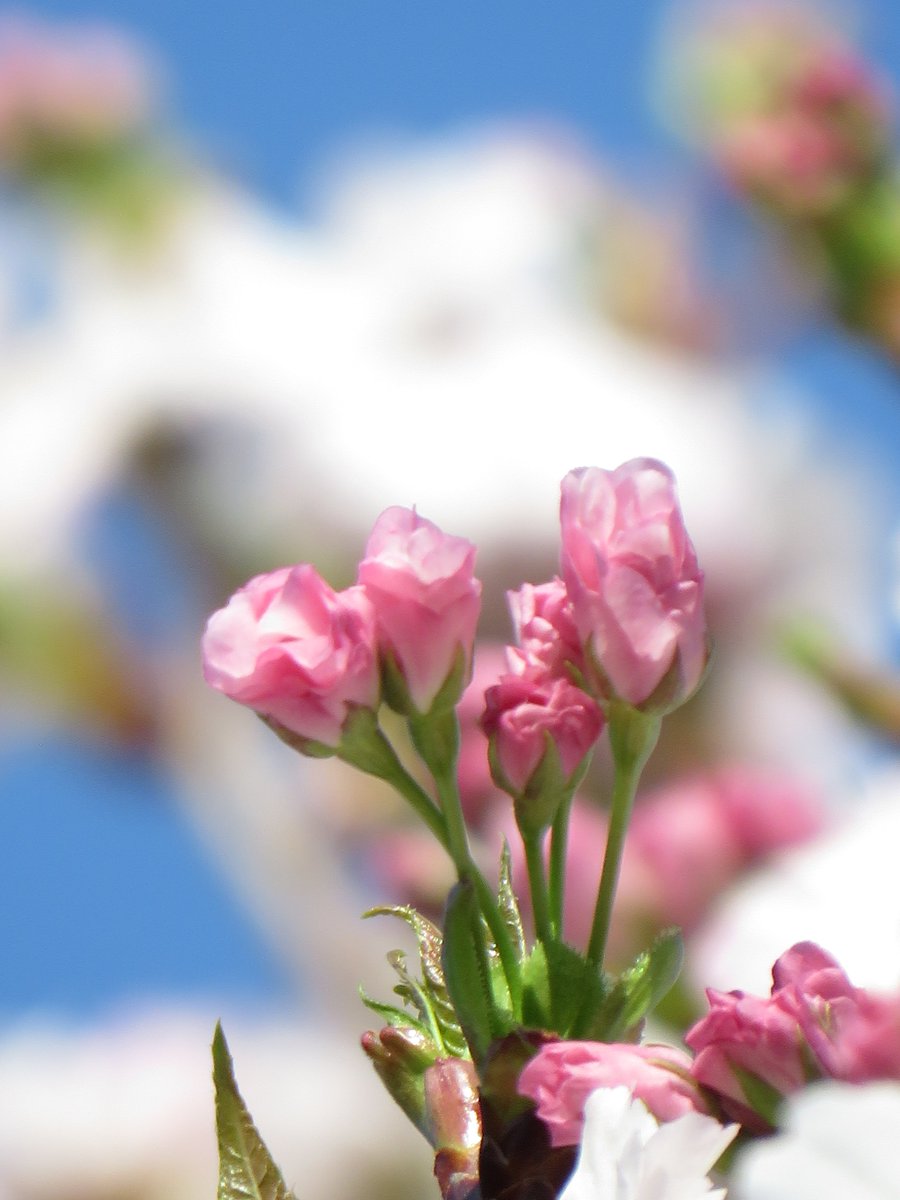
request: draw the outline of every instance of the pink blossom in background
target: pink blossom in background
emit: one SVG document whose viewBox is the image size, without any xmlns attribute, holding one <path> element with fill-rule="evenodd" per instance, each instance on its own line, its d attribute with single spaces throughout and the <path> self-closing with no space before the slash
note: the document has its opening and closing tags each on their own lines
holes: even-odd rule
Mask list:
<svg viewBox="0 0 900 1200">
<path fill-rule="evenodd" d="M 846 974 L 831 956 L 812 943 L 806 942 L 793 947 L 773 967 L 774 989 L 793 1000 L 798 1021 L 809 1046 L 823 1072 L 830 1077 L 851 1082 L 866 1082 L 881 1079 L 900 1079 L 900 995 L 881 997 L 852 985 Z"/>
<path fill-rule="evenodd" d="M 528 670 L 552 676 L 567 676 L 567 663 L 571 663 L 580 671 L 582 667 L 581 643 L 575 624 L 572 606 L 562 580 L 555 577 L 551 582 L 538 585 L 525 583 L 516 591 L 507 592 L 507 596 L 515 632 L 516 647 L 510 647 L 510 669 L 518 674 Z"/>
<path fill-rule="evenodd" d="M 824 823 L 823 805 L 817 795 L 799 779 L 785 772 L 738 764 L 717 768 L 706 776 L 715 794 L 715 803 L 724 811 L 733 836 L 748 863 L 753 863 L 772 852 L 803 844 L 822 831 Z"/>
<path fill-rule="evenodd" d="M 697 687 L 705 669 L 708 651 L 703 599 L 703 577 L 679 510 L 673 475 L 665 465 L 652 459 L 633 459 L 613 471 L 587 467 L 568 473 L 561 486 L 562 570 L 580 638 L 586 644 L 601 674 L 597 683 L 603 694 L 639 707 L 655 700 L 664 708 L 688 697 Z"/>
<path fill-rule="evenodd" d="M 450 536 L 409 508 L 391 507 L 380 515 L 370 535 L 358 573 L 358 582 L 365 590 L 376 612 L 379 649 L 393 657 L 403 677 L 414 707 L 421 713 L 428 712 L 462 653 L 466 668 L 464 683 L 468 680 L 481 601 L 481 584 L 474 576 L 475 545 L 462 538 Z"/>
<path fill-rule="evenodd" d="M 48 135 L 61 140 L 97 141 L 123 134 L 144 119 L 149 108 L 153 89 L 146 64 L 128 42 L 113 30 L 80 27 L 71 29 L 24 19 L 5 19 L 0 26 L 0 147 L 6 153 L 14 152 L 32 135 Z"/>
<path fill-rule="evenodd" d="M 477 828 L 481 825 L 492 803 L 502 796 L 492 778 L 488 757 L 488 741 L 481 727 L 485 690 L 498 682 L 507 669 L 506 649 L 501 643 L 479 642 L 475 646 L 472 678 L 465 690 L 457 707 L 460 733 L 460 743 L 457 767 L 457 776 L 463 812 L 470 827 Z"/>
<path fill-rule="evenodd" d="M 401 828 L 367 836 L 364 847 L 366 861 L 394 901 L 412 905 L 421 910 L 435 915 L 441 912 L 446 902 L 447 895 L 456 880 L 456 875 L 450 858 L 427 830 L 415 828 Z"/>
<path fill-rule="evenodd" d="M 736 992 L 725 993 L 707 989 L 710 1011 L 688 1031 L 684 1041 L 696 1056 L 691 1071 L 697 1081 L 717 1094 L 726 1115 L 759 1132 L 769 1127 L 753 1110 L 741 1082 L 740 1072 L 748 1072 L 782 1095 L 797 1091 L 807 1081 L 807 1069 L 804 1057 L 804 1041 L 793 1005 L 778 995 L 765 999 Z"/>
<path fill-rule="evenodd" d="M 558 751 L 564 776 L 571 777 L 596 742 L 603 728 L 603 716 L 595 702 L 585 693 L 563 678 L 548 679 L 508 674 L 486 691 L 482 728 L 493 744 L 498 762 L 505 778 L 516 792 L 523 792 L 546 752 L 549 737 Z"/>
<path fill-rule="evenodd" d="M 853 985 L 833 957 L 811 942 L 802 942 L 788 949 L 774 965 L 772 994 L 766 1000 L 739 992 L 723 993 L 709 990 L 710 1012 L 687 1033 L 685 1041 L 696 1054 L 692 1072 L 699 1082 L 720 1094 L 725 1110 L 754 1128 L 765 1127 L 745 1111 L 747 1098 L 734 1067 L 748 1071 L 784 1095 L 797 1090 L 818 1074 L 853 1082 L 900 1078 L 900 996 L 878 997 Z"/>
<path fill-rule="evenodd" d="M 375 648 L 375 623 L 373 610 L 363 590 L 357 586 L 336 594 L 311 566 L 303 564 L 255 577 L 236 593 L 225 606 L 210 617 L 202 641 L 204 677 L 213 688 L 268 717 L 298 736 L 337 747 L 350 706 L 376 707 L 379 699 L 379 678 Z"/>
<path fill-rule="evenodd" d="M 584 1120 L 585 1101 L 596 1088 L 626 1086 L 660 1121 L 670 1121 L 690 1111 L 708 1112 L 708 1108 L 690 1074 L 690 1058 L 682 1051 L 666 1045 L 647 1044 L 639 1045 L 582 1041 L 558 1041 L 543 1045 L 519 1075 L 518 1091 L 535 1103 L 538 1115 L 548 1127 L 553 1147 L 580 1143 Z"/>
<path fill-rule="evenodd" d="M 673 923 L 688 929 L 704 916 L 712 902 L 741 872 L 773 851 L 802 843 L 821 830 L 822 812 L 809 790 L 787 774 L 736 765 L 692 775 L 638 797 L 626 843 L 623 874 L 640 869 L 651 880 L 644 896 L 644 908 L 660 925 Z"/>
</svg>

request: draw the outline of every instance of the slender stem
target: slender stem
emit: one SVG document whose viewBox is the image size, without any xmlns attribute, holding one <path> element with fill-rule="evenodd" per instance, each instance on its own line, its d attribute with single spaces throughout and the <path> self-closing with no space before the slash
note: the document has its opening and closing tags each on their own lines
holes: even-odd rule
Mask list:
<svg viewBox="0 0 900 1200">
<path fill-rule="evenodd" d="M 368 774 L 390 783 L 403 796 L 445 849 L 451 852 L 446 821 L 440 809 L 425 791 L 404 768 L 392 745 L 378 725 L 376 714 L 366 711 L 357 714 L 355 725 L 349 736 L 345 736 L 338 750 L 338 757 Z"/>
<path fill-rule="evenodd" d="M 522 835 L 525 853 L 536 933 L 538 938 L 542 943 L 547 944 L 554 940 L 546 878 L 543 857 L 543 842 L 544 830 L 536 835 Z"/>
<path fill-rule="evenodd" d="M 657 740 L 661 723 L 660 717 L 648 716 L 622 706 L 611 709 L 609 721 L 610 738 L 615 767 L 615 776 L 606 848 L 587 954 L 588 961 L 595 966 L 601 966 L 604 959 L 623 847 L 635 794 L 642 770 Z"/>
<path fill-rule="evenodd" d="M 522 994 L 521 976 L 518 959 L 511 936 L 502 915 L 496 896 L 472 858 L 465 827 L 455 775 L 451 774 L 443 778 L 435 776 L 448 834 L 448 849 L 454 860 L 459 878 L 470 882 L 474 888 L 482 911 L 489 928 L 501 960 L 514 1013 L 520 1013 Z"/>
<path fill-rule="evenodd" d="M 497 897 L 472 858 L 460 798 L 456 770 L 458 747 L 458 722 L 454 711 L 443 717 L 445 725 L 439 725 L 440 718 L 425 718 L 420 721 L 410 720 L 410 728 L 416 748 L 434 778 L 447 838 L 445 845 L 455 865 L 459 879 L 471 883 L 501 960 L 514 1013 L 520 1015 L 522 995 L 521 975 L 518 958 L 512 938 L 501 913 Z"/>
<path fill-rule="evenodd" d="M 552 825 L 551 836 L 549 894 L 550 916 L 551 924 L 554 934 L 561 939 L 563 935 L 565 880 L 567 857 L 567 843 L 569 822 L 574 796 L 574 791 L 560 803 Z"/>
</svg>

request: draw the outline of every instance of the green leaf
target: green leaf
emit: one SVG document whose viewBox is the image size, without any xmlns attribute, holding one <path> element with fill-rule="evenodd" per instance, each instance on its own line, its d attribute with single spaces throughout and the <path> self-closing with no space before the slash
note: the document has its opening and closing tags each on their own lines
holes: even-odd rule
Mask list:
<svg viewBox="0 0 900 1200">
<path fill-rule="evenodd" d="M 549 974 L 553 1024 L 553 1029 L 564 1036 L 569 1034 L 583 1007 L 590 1011 L 597 1009 L 603 1003 L 609 987 L 608 978 L 602 971 L 592 966 L 583 955 L 565 943 L 557 942 L 546 946 Z"/>
<path fill-rule="evenodd" d="M 216 1092 L 216 1123 L 220 1165 L 217 1200 L 297 1200 L 286 1186 L 279 1170 L 273 1161 L 254 1124 L 239 1092 L 234 1077 L 232 1060 L 221 1025 L 217 1024 L 212 1045 L 213 1075 Z"/>
<path fill-rule="evenodd" d="M 772 1127 L 776 1128 L 778 1124 L 778 1114 L 784 1098 L 773 1086 L 751 1072 L 732 1063 L 731 1067 L 740 1084 L 748 1105 Z"/>
<path fill-rule="evenodd" d="M 522 963 L 523 1004 L 522 1011 L 523 1021 L 526 1026 L 549 1030 L 553 1028 L 551 992 L 550 987 L 549 969 L 544 945 L 538 941 Z"/>
<path fill-rule="evenodd" d="M 590 1013 L 602 1006 L 608 990 L 607 979 L 602 972 L 591 966 L 583 955 L 565 943 L 555 942 L 544 944 L 538 943 L 523 964 L 523 1017 L 525 1024 L 567 1036 L 584 1008 Z"/>
<path fill-rule="evenodd" d="M 509 932 L 516 954 L 520 961 L 525 957 L 526 943 L 521 915 L 517 899 L 512 885 L 511 870 L 511 857 L 508 841 L 504 838 L 500 861 L 498 896 L 498 903 L 504 923 Z"/>
<path fill-rule="evenodd" d="M 360 998 L 366 1007 L 384 1019 L 388 1025 L 398 1028 L 402 1028 L 411 1026 L 418 1029 L 423 1033 L 431 1035 L 431 1031 L 425 1024 L 411 1015 L 409 1011 L 387 1003 L 378 1001 L 371 997 L 360 987 L 359 992 Z"/>
<path fill-rule="evenodd" d="M 392 915 L 402 920 L 410 926 L 415 934 L 423 975 L 421 983 L 410 977 L 399 951 L 389 955 L 389 960 L 401 979 L 401 986 L 394 990 L 413 1004 L 437 1041 L 454 1057 L 466 1056 L 466 1042 L 458 1021 L 445 981 L 442 960 L 443 935 L 435 925 L 410 906 L 378 906 L 364 913 L 365 918 L 377 915 Z"/>
<path fill-rule="evenodd" d="M 498 1020 L 491 977 L 491 969 L 486 947 L 486 929 L 471 885 L 461 881 L 454 887 L 448 899 L 442 957 L 444 975 L 453 1005 L 473 1058 L 478 1062 L 482 1060 L 493 1038 L 506 1031 Z"/>
<path fill-rule="evenodd" d="M 684 952 L 680 930 L 671 929 L 662 932 L 647 951 L 643 952 L 627 970 L 616 980 L 605 1001 L 598 1010 L 585 1036 L 610 1041 L 626 1040 L 629 1034 L 672 988 L 680 973 Z"/>
</svg>

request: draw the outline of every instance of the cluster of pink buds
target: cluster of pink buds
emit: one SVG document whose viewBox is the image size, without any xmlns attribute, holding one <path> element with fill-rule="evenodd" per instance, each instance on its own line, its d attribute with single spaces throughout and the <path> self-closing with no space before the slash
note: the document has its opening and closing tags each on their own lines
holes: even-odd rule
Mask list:
<svg viewBox="0 0 900 1200">
<path fill-rule="evenodd" d="M 153 90 L 147 67 L 132 47 L 110 29 L 65 29 L 21 19 L 7 19 L 0 28 L 0 156 L 8 163 L 24 165 L 43 147 L 54 146 L 57 154 L 71 147 L 101 146 L 129 133 L 146 119 Z"/>
<path fill-rule="evenodd" d="M 718 165 L 737 189 L 787 216 L 826 218 L 845 204 L 855 191 L 882 167 L 888 144 L 887 95 L 885 86 L 837 28 L 829 25 L 811 9 L 760 4 L 717 7 L 684 48 L 686 85 L 697 98 L 699 119 Z"/>
<path fill-rule="evenodd" d="M 562 482 L 560 575 L 544 584 L 525 584 L 509 597 L 516 637 L 498 677 L 496 661 L 470 685 L 482 587 L 474 574 L 475 547 L 405 508 L 390 508 L 375 521 L 352 586 L 337 592 L 307 563 L 253 578 L 210 618 L 203 640 L 204 672 L 212 687 L 255 710 L 284 742 L 310 757 L 333 757 L 391 783 L 425 825 L 457 876 L 440 927 L 409 906 L 386 909 L 410 925 L 420 950 L 421 980 L 395 957 L 402 1007 L 363 998 L 386 1025 L 364 1036 L 362 1045 L 389 1092 L 433 1146 L 437 1179 L 445 1200 L 558 1196 L 569 1174 L 591 1091 L 624 1085 L 653 1115 L 645 1137 L 655 1136 L 657 1123 L 697 1118 L 717 1126 L 687 1054 L 670 1047 L 634 1044 L 642 1019 L 673 982 L 681 961 L 680 935 L 669 930 L 617 979 L 604 967 L 613 899 L 635 790 L 665 714 L 688 699 L 702 680 L 708 656 L 701 573 L 678 506 L 672 473 L 656 460 L 636 459 L 610 471 L 590 467 L 571 472 Z M 573 796 L 603 730 L 608 731 L 615 775 L 601 875 L 586 950 L 578 951 L 564 939 L 568 833 Z M 483 765 L 461 754 L 460 724 L 486 742 L 493 784 L 511 799 L 522 852 L 503 847 L 497 885 L 487 882 L 469 847 L 473 813 L 463 796 L 488 787 Z M 215 1048 L 220 1094 L 234 1088 L 223 1040 Z M 520 905 L 513 881 L 513 863 L 525 857 L 528 899 Z M 398 720 L 382 721 L 385 704 L 398 715 L 408 741 L 403 755 L 395 747 Z M 532 914 L 534 938 L 527 936 L 522 909 Z M 406 767 L 410 751 L 419 755 L 419 771 Z"/>
</svg>

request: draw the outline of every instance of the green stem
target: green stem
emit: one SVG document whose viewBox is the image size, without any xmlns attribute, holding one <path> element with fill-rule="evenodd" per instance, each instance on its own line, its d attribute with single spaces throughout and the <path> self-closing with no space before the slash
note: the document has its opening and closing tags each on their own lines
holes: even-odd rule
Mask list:
<svg viewBox="0 0 900 1200">
<path fill-rule="evenodd" d="M 552 825 L 550 859 L 549 900 L 551 925 L 556 936 L 561 939 L 563 935 L 565 882 L 568 830 L 574 795 L 574 791 L 560 803 Z"/>
<path fill-rule="evenodd" d="M 416 748 L 434 778 L 446 831 L 446 847 L 454 863 L 460 881 L 471 883 L 501 960 L 513 1011 L 518 1016 L 521 1012 L 522 986 L 519 962 L 510 932 L 505 923 L 497 898 L 472 858 L 459 793 L 456 771 L 458 748 L 458 721 L 454 710 L 445 715 L 410 720 L 410 729 Z"/>
<path fill-rule="evenodd" d="M 535 835 L 522 835 L 527 867 L 536 935 L 543 944 L 550 944 L 554 939 L 543 857 L 543 831 Z"/>
<path fill-rule="evenodd" d="M 372 776 L 388 782 L 403 796 L 445 849 L 452 855 L 446 822 L 440 809 L 425 791 L 404 768 L 395 751 L 378 724 L 376 714 L 370 710 L 360 709 L 347 724 L 337 754 L 341 760 Z"/>
<path fill-rule="evenodd" d="M 587 955 L 588 961 L 595 967 L 601 966 L 604 959 L 623 848 L 635 794 L 642 770 L 656 743 L 661 725 L 661 718 L 643 714 L 625 705 L 613 705 L 609 714 L 609 730 L 615 768 L 615 777 L 607 841 Z"/>
</svg>

